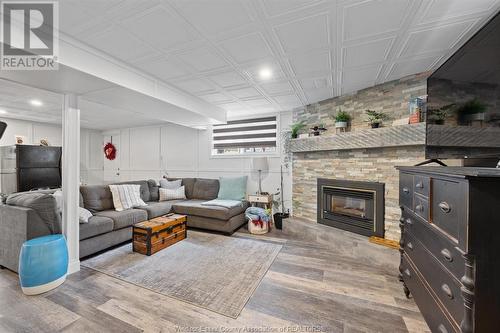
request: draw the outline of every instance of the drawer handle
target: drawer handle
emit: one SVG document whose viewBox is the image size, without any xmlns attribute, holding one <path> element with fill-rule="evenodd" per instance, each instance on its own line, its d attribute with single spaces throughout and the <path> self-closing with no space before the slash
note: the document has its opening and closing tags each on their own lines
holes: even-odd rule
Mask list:
<svg viewBox="0 0 500 333">
<path fill-rule="evenodd" d="M 416 186 L 415 184 L 416 188 L 421 189 L 425 188 L 424 187 L 423 183 L 421 182 L 417 183 Z"/>
<path fill-rule="evenodd" d="M 410 278 L 411 278 L 411 274 L 409 270 L 410 269 L 407 269 L 403 272 Z"/>
<path fill-rule="evenodd" d="M 420 204 L 416 206 L 416 210 L 422 212 L 424 211 L 424 206 Z"/>
<path fill-rule="evenodd" d="M 412 225 L 413 223 L 411 219 L 409 217 L 408 219 L 407 217 L 406 222 L 408 225 Z"/>
<path fill-rule="evenodd" d="M 448 333 L 448 330 L 443 326 L 445 325 L 441 324 L 438 326 L 438 331 L 441 333 Z"/>
<path fill-rule="evenodd" d="M 443 249 L 442 248 L 441 253 L 445 260 L 449 261 L 447 262 L 451 262 L 453 261 L 453 257 L 449 250 L 447 249 Z"/>
<path fill-rule="evenodd" d="M 405 187 L 402 189 L 405 194 L 409 194 L 410 190 L 406 187 Z"/>
<path fill-rule="evenodd" d="M 410 242 L 409 243 L 408 241 L 407 246 L 410 250 L 413 250 L 413 244 Z"/>
<path fill-rule="evenodd" d="M 442 291 L 446 294 L 447 297 L 448 295 L 448 298 L 453 299 L 454 297 L 454 296 L 450 288 L 447 284 L 443 284 L 441 287 Z"/>
<path fill-rule="evenodd" d="M 442 212 L 446 213 L 446 214 L 451 212 L 451 208 L 449 204 L 446 202 L 440 202 L 442 203 L 438 203 L 440 204 L 438 205 Z"/>
</svg>

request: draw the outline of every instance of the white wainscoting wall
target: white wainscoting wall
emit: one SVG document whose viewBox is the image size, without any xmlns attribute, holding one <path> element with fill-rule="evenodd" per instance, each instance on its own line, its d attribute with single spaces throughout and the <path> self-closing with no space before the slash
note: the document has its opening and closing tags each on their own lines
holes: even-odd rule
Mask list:
<svg viewBox="0 0 500 333">
<path fill-rule="evenodd" d="M 221 157 L 211 157 L 211 131 L 194 129 L 173 124 L 163 124 L 165 125 L 130 128 L 102 132 L 103 142 L 112 140 L 118 149 L 117 159 L 114 163 L 104 159 L 103 183 L 109 183 L 115 181 L 121 181 L 147 179 L 159 179 L 166 174 L 170 177 L 192 177 L 215 178 L 223 176 L 231 176 L 248 175 L 248 193 L 255 193 L 258 188 L 258 173 L 251 169 L 251 156 Z M 280 146 L 280 152 L 269 157 L 269 171 L 263 175 L 263 190 L 272 193 L 276 192 L 280 183 L 280 168 L 284 157 Z M 292 191 L 291 176 L 291 162 L 288 169 L 284 168 L 284 183 L 285 207 L 291 209 L 291 195 Z M 281 131 L 289 129 L 292 119 L 291 111 L 279 114 L 279 123 Z M 92 167 L 97 165 L 95 159 L 89 158 L 89 163 L 94 163 Z M 89 179 L 88 183 L 100 183 L 95 179 Z M 86 147 L 92 147 L 91 137 Z M 102 143 L 99 153 L 102 156 Z M 90 156 L 94 153 L 89 151 Z"/>
<path fill-rule="evenodd" d="M 7 128 L 0 142 L 0 146 L 15 145 L 15 136 L 22 136 L 24 139 L 24 144 L 34 145 L 38 145 L 41 139 L 46 139 L 51 146 L 62 146 L 62 130 L 61 126 L 36 122 L 6 118 L 0 118 L 0 120 L 7 123 Z M 103 138 L 101 132 L 87 129 L 81 129 L 81 145 L 80 152 L 81 156 L 80 161 L 81 168 L 80 173 L 82 183 L 95 184 L 100 184 L 103 180 L 103 158 L 102 148 Z"/>
</svg>

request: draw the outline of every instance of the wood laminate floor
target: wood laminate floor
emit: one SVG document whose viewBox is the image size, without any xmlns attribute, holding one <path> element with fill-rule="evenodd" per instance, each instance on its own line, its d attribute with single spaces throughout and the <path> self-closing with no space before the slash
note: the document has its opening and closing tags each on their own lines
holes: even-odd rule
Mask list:
<svg viewBox="0 0 500 333">
<path fill-rule="evenodd" d="M 264 332 L 428 332 L 428 328 L 413 301 L 405 298 L 397 278 L 399 257 L 398 251 L 369 243 L 367 238 L 319 225 L 312 225 L 289 219 L 285 227 L 286 233 L 276 231 L 263 237 L 250 235 L 243 230 L 231 237 L 248 237 L 283 244 L 283 248 L 278 256 L 238 318 L 234 319 L 158 294 L 86 268 L 70 276 L 62 286 L 43 295 L 29 297 L 22 294 L 19 285 L 17 275 L 5 269 L 0 271 L 0 332 Z"/>
</svg>

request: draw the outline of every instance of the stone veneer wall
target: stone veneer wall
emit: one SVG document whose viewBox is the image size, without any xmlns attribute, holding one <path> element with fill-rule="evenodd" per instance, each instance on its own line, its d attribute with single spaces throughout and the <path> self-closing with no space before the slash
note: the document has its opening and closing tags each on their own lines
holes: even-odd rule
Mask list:
<svg viewBox="0 0 500 333">
<path fill-rule="evenodd" d="M 399 240 L 399 220 L 400 212 L 398 203 L 399 189 L 399 178 L 395 165 L 413 165 L 426 159 L 423 145 L 411 147 L 359 149 L 336 151 L 325 151 L 298 153 L 293 153 L 293 215 L 313 222 L 317 222 L 317 178 L 337 178 L 350 180 L 371 181 L 382 182 L 386 184 L 385 202 L 386 201 L 385 217 L 386 239 Z M 408 101 L 413 97 L 421 96 L 426 94 L 426 79 L 430 73 L 422 73 L 362 90 L 356 93 L 342 96 L 310 105 L 303 109 L 294 111 L 294 121 L 304 120 L 309 127 L 319 123 L 324 123 L 329 130 L 322 135 L 330 135 L 335 133 L 334 122 L 330 117 L 336 113 L 339 106 L 353 116 L 351 126 L 353 131 L 371 130 L 366 122 L 365 109 L 371 109 L 388 113 L 391 119 L 383 126 L 391 126 L 393 120 L 408 116 Z"/>
<path fill-rule="evenodd" d="M 427 87 L 426 80 L 430 73 L 425 72 L 382 84 L 353 93 L 322 101 L 294 111 L 293 117 L 294 122 L 302 120 L 308 124 L 307 129 L 314 125 L 323 124 L 328 130 L 322 134 L 326 136 L 335 134 L 334 121 L 331 117 L 335 115 L 340 107 L 344 111 L 348 112 L 353 117 L 350 125 L 352 131 L 365 130 L 369 128 L 365 111 L 367 109 L 378 111 L 382 111 L 388 115 L 389 119 L 384 122 L 384 126 L 391 126 L 393 121 L 404 117 L 408 117 L 408 103 L 411 98 L 422 96 L 427 94 Z"/>
<path fill-rule="evenodd" d="M 317 178 L 343 179 L 379 182 L 385 183 L 385 219 L 386 239 L 399 240 L 400 231 L 399 226 L 400 211 L 399 206 L 399 176 L 395 166 L 400 165 L 408 166 L 423 161 L 425 156 L 424 147 L 415 147 L 363 149 L 340 151 L 329 151 L 305 153 L 295 153 L 293 160 L 293 215 L 313 222 L 317 222 Z"/>
</svg>

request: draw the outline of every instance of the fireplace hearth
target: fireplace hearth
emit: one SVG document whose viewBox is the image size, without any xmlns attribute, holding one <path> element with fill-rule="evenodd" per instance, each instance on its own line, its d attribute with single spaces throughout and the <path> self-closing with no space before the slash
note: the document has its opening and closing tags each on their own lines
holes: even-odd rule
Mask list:
<svg viewBox="0 0 500 333">
<path fill-rule="evenodd" d="M 334 227 L 367 236 L 371 236 L 384 237 L 384 191 L 385 185 L 382 183 L 374 182 L 354 181 L 318 178 L 318 223 Z"/>
</svg>

